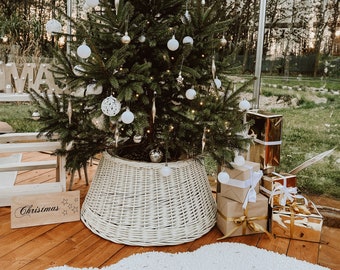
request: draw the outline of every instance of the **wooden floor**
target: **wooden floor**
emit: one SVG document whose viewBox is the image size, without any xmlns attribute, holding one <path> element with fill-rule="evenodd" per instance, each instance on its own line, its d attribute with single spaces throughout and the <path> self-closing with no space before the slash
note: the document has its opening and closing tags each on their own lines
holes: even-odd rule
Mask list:
<svg viewBox="0 0 340 270">
<path fill-rule="evenodd" d="M 8 270 L 15 269 L 44 269 L 54 266 L 68 265 L 75 267 L 101 267 L 113 264 L 132 254 L 150 251 L 179 252 L 192 251 L 204 245 L 216 243 L 218 238 L 223 236 L 215 226 L 208 234 L 194 241 L 175 246 L 149 247 L 128 246 L 107 241 L 92 233 L 81 221 L 16 229 L 11 229 L 10 220 L 10 207 L 0 207 L 0 269 Z M 229 242 L 238 242 L 273 251 L 333 269 L 339 269 L 340 261 L 340 249 L 339 245 L 340 235 L 340 229 L 333 228 L 323 226 L 321 244 L 280 238 L 269 240 L 265 234 L 259 234 L 229 238 L 222 241 Z M 55 170 L 41 170 L 20 172 L 17 178 L 17 184 L 37 183 L 55 180 Z M 85 179 L 79 179 L 77 174 L 72 189 L 79 189 L 83 201 L 88 188 L 85 184 Z M 41 153 L 24 154 L 23 160 L 44 159 L 49 155 Z M 89 168 L 89 177 L 91 181 L 96 168 L 95 164 Z"/>
</svg>

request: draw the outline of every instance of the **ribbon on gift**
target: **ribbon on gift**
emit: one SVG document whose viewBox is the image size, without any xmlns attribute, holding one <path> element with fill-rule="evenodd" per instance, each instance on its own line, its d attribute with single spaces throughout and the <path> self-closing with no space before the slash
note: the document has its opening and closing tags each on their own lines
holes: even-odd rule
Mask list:
<svg viewBox="0 0 340 270">
<path fill-rule="evenodd" d="M 260 140 L 255 137 L 254 139 L 254 143 L 255 142 L 259 144 L 267 146 L 279 145 L 283 144 L 282 143 L 281 139 L 280 141 L 266 141 Z"/>
<path fill-rule="evenodd" d="M 255 188 L 261 179 L 263 175 L 263 173 L 261 170 L 253 172 L 251 168 L 251 183 L 250 188 L 247 193 L 242 208 L 244 209 L 248 208 L 247 207 L 248 202 L 256 202 L 257 195 L 255 189 Z"/>
<path fill-rule="evenodd" d="M 264 220 L 268 218 L 267 216 L 262 216 L 248 217 L 248 209 L 247 207 L 244 211 L 243 216 L 237 217 L 227 217 L 220 212 L 219 210 L 217 211 L 220 216 L 226 221 L 232 222 L 237 225 L 228 233 L 222 237 L 221 237 L 216 240 L 222 240 L 229 237 L 230 236 L 237 230 L 241 227 L 242 227 L 242 235 L 246 235 L 246 230 L 247 226 L 252 232 L 262 232 L 266 234 L 270 239 L 272 239 L 272 235 L 264 228 L 259 224 L 254 221 L 259 220 Z"/>
<path fill-rule="evenodd" d="M 287 181 L 286 177 L 277 173 L 273 172 L 274 175 L 278 176 L 283 179 L 283 185 L 277 182 L 274 184 L 273 191 L 272 189 L 269 199 L 270 204 L 271 202 L 271 206 L 273 206 L 273 197 L 277 195 L 279 195 L 279 203 L 281 206 L 285 206 L 287 201 L 288 200 L 292 202 L 294 201 L 294 197 L 297 193 L 297 188 L 295 187 L 287 187 Z"/>
</svg>

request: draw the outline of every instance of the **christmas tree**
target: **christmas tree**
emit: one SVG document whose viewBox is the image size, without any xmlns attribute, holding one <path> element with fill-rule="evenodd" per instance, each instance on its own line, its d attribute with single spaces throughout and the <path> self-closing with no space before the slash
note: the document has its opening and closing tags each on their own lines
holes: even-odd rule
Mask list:
<svg viewBox="0 0 340 270">
<path fill-rule="evenodd" d="M 227 5 L 226 1 L 162 0 L 153 1 L 86 0 L 83 14 L 72 20 L 72 35 L 70 40 L 71 54 L 64 49 L 57 48 L 54 53 L 55 64 L 53 69 L 56 80 L 63 89 L 63 93 L 52 98 L 31 93 L 35 103 L 39 106 L 40 120 L 44 127 L 40 130 L 50 135 L 57 133 L 63 145 L 59 152 L 67 155 L 66 167 L 75 170 L 85 165 L 89 158 L 104 150 L 127 159 L 150 161 L 150 153 L 153 161 L 164 162 L 195 157 L 204 154 L 210 154 L 219 164 L 231 162 L 237 153 L 245 149 L 249 141 L 244 134 L 247 125 L 243 122 L 244 112 L 239 107 L 241 93 L 245 90 L 247 83 L 236 88 L 227 76 L 237 44 L 230 44 L 235 20 L 231 15 L 235 7 Z M 65 33 L 53 33 L 58 36 Z"/>
</svg>

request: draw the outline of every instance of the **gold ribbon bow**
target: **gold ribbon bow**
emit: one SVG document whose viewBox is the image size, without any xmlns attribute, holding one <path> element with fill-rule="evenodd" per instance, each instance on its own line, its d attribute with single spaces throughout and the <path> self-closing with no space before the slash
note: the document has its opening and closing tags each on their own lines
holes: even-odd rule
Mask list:
<svg viewBox="0 0 340 270">
<path fill-rule="evenodd" d="M 238 228 L 242 226 L 242 235 L 245 235 L 247 226 L 252 232 L 262 232 L 266 234 L 270 239 L 272 239 L 272 235 L 264 228 L 259 224 L 253 221 L 258 220 L 262 220 L 267 219 L 267 216 L 262 216 L 248 217 L 248 206 L 244 211 L 244 215 L 239 217 L 227 217 L 220 212 L 219 210 L 217 211 L 221 216 L 224 220 L 233 222 L 233 223 L 237 225 L 237 226 L 233 228 L 230 232 L 222 237 L 221 237 L 216 240 L 222 240 L 228 237 L 234 233 Z"/>
</svg>

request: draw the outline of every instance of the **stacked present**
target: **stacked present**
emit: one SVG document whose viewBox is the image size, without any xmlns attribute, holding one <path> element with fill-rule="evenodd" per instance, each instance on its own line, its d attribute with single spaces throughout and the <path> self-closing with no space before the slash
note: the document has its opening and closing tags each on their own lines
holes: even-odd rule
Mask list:
<svg viewBox="0 0 340 270">
<path fill-rule="evenodd" d="M 258 111 L 249 111 L 246 115 L 246 121 L 250 123 L 249 134 L 253 139 L 253 143 L 249 149 L 247 159 L 243 164 L 231 163 L 232 168 L 222 166 L 221 171 L 227 173 L 228 177 L 219 177 L 217 188 L 217 225 L 225 237 L 265 232 L 269 235 L 268 231 L 276 236 L 316 242 L 320 242 L 321 231 L 323 220 L 315 205 L 309 200 L 298 194 L 297 189 L 297 180 L 296 175 L 288 173 L 276 173 L 275 169 L 280 163 L 280 153 L 283 117 L 279 115 Z"/>
</svg>

